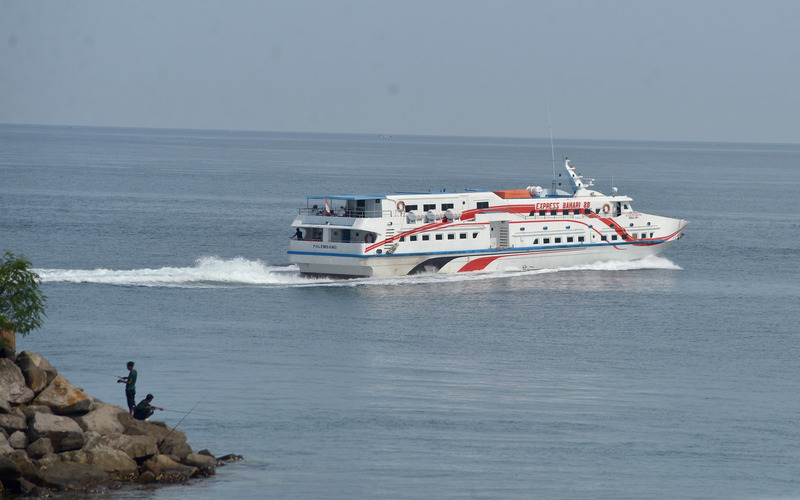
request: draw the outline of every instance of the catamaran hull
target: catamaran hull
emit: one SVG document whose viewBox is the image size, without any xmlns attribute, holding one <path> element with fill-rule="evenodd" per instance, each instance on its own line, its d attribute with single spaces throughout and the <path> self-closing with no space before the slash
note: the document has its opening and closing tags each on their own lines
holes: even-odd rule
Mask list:
<svg viewBox="0 0 800 500">
<path fill-rule="evenodd" d="M 514 249 L 465 254 L 393 255 L 364 257 L 344 256 L 295 256 L 294 260 L 297 264 L 302 275 L 311 277 L 350 278 L 368 277 L 383 278 L 419 274 L 453 274 L 467 272 L 510 272 L 571 267 L 591 264 L 603 261 L 631 261 L 661 254 L 678 239 L 674 238 L 660 243 L 583 246 L 537 249 Z"/>
</svg>

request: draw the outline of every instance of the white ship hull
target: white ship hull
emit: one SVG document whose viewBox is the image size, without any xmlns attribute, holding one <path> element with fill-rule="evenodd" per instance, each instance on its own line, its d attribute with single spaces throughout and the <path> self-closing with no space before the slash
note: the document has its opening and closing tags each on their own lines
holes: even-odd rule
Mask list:
<svg viewBox="0 0 800 500">
<path fill-rule="evenodd" d="M 630 261 L 660 254 L 681 237 L 688 221 L 635 212 L 627 196 L 607 196 L 588 188 L 567 162 L 566 166 L 574 192 L 549 195 L 539 188 L 507 191 L 471 191 L 464 193 L 434 193 L 310 197 L 309 200 L 325 200 L 325 209 L 311 208 L 303 209 L 293 223 L 298 235 L 290 243 L 289 256 L 303 275 L 350 278 L 357 277 L 389 277 L 423 273 L 502 272 L 577 266 L 602 261 Z M 330 209 L 331 202 L 340 207 Z"/>
</svg>

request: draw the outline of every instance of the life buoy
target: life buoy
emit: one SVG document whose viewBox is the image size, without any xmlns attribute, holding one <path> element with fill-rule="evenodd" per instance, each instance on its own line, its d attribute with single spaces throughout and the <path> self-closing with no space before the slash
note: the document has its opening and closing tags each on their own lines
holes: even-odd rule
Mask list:
<svg viewBox="0 0 800 500">
<path fill-rule="evenodd" d="M 406 206 L 404 202 L 402 201 L 398 201 L 396 206 L 399 211 L 404 211 Z"/>
<path fill-rule="evenodd" d="M 364 238 L 364 242 L 368 244 L 374 243 L 375 239 L 374 235 L 371 233 L 367 233 Z"/>
<path fill-rule="evenodd" d="M 603 212 L 606 214 L 610 213 L 611 209 L 611 208 L 610 204 L 607 203 L 603 205 Z"/>
</svg>

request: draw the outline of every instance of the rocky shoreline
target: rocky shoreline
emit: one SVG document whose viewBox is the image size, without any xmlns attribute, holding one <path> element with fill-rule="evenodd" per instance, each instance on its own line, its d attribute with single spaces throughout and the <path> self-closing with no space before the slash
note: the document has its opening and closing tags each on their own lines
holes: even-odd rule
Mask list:
<svg viewBox="0 0 800 500">
<path fill-rule="evenodd" d="M 103 493 L 122 487 L 126 482 L 176 484 L 195 478 L 213 476 L 217 467 L 243 458 L 234 454 L 217 458 L 205 449 L 194 454 L 183 433 L 157 421 L 140 421 L 132 418 L 127 409 L 97 400 L 70 383 L 41 355 L 25 350 L 15 358 L 0 358 L 0 495 L 52 496 L 52 491 L 76 491 L 90 493 Z"/>
</svg>

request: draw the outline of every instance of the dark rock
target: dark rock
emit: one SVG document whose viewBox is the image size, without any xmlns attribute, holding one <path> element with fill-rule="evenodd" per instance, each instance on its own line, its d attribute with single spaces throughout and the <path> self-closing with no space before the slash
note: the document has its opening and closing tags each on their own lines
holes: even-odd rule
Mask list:
<svg viewBox="0 0 800 500">
<path fill-rule="evenodd" d="M 53 495 L 41 494 L 46 492 L 44 491 L 38 491 L 42 489 L 38 487 L 33 483 L 27 479 L 23 478 L 18 478 L 15 482 L 13 489 L 17 492 L 22 494 L 28 497 L 38 497 L 51 496 Z"/>
<path fill-rule="evenodd" d="M 142 464 L 143 470 L 150 471 L 155 474 L 156 482 L 163 483 L 182 483 L 187 481 L 198 473 L 198 469 L 194 467 L 183 465 L 163 455 L 156 455 L 149 459 Z"/>
<path fill-rule="evenodd" d="M 163 422 L 157 421 L 142 421 L 133 419 L 125 429 L 124 434 L 133 435 L 148 435 L 153 437 L 160 442 L 168 441 L 181 442 L 186 442 L 186 435 L 180 431 L 172 429 Z"/>
<path fill-rule="evenodd" d="M 6 483 L 8 480 L 18 478 L 22 476 L 22 471 L 19 465 L 13 460 L 8 456 L 4 455 L 0 455 L 0 482 Z"/>
<path fill-rule="evenodd" d="M 87 463 L 108 473 L 116 479 L 125 480 L 130 480 L 135 478 L 138 474 L 138 464 L 126 453 L 120 450 L 109 448 L 97 448 L 90 450 L 84 452 L 87 454 Z"/>
<path fill-rule="evenodd" d="M 53 382 L 59 372 L 41 355 L 31 351 L 22 351 L 17 358 L 16 363 L 22 370 L 24 374 L 25 370 L 22 365 L 29 365 L 43 371 L 46 375 L 46 382 L 45 386 Z"/>
<path fill-rule="evenodd" d="M 96 447 L 101 447 L 105 446 L 102 442 L 102 437 L 98 432 L 94 431 L 86 431 L 83 433 L 84 437 L 84 444 L 83 449 L 92 449 Z"/>
<path fill-rule="evenodd" d="M 169 438 L 159 446 L 159 452 L 163 454 L 170 455 L 176 457 L 178 461 L 183 461 L 192 451 L 191 447 L 186 441 L 172 441 Z"/>
<path fill-rule="evenodd" d="M 135 436 L 119 434 L 114 434 L 106 436 L 102 436 L 98 444 L 124 452 L 134 460 L 143 460 L 155 455 L 158 451 L 155 438 L 148 436 Z"/>
<path fill-rule="evenodd" d="M 45 456 L 54 453 L 53 447 L 51 442 L 49 438 L 44 437 L 38 439 L 27 446 L 26 451 L 29 457 L 33 459 L 40 459 Z"/>
<path fill-rule="evenodd" d="M 30 405 L 25 407 L 22 414 L 26 417 L 26 421 L 30 421 L 34 417 L 36 413 L 44 413 L 53 414 L 52 410 L 48 406 L 34 405 Z"/>
<path fill-rule="evenodd" d="M 153 472 L 148 470 L 139 475 L 137 482 L 141 484 L 147 484 L 155 482 L 156 478 L 156 476 Z"/>
<path fill-rule="evenodd" d="M 34 459 L 34 462 L 37 468 L 46 468 L 51 466 L 57 463 L 61 462 L 60 455 L 53 453 L 51 453 L 44 456 L 39 459 Z"/>
<path fill-rule="evenodd" d="M 19 367 L 7 358 L 0 358 L 0 399 L 4 399 L 13 405 L 24 404 L 29 402 L 33 399 L 34 393 L 25 383 L 25 379 Z"/>
<path fill-rule="evenodd" d="M 230 454 L 229 454 L 218 458 L 219 461 L 224 462 L 228 462 L 228 463 L 236 461 L 240 461 L 244 459 L 244 457 L 240 455 Z"/>
<path fill-rule="evenodd" d="M 36 467 L 31 460 L 23 450 L 15 450 L 15 451 L 5 456 L 14 461 L 18 466 L 22 472 L 23 477 L 31 477 L 34 473 Z"/>
<path fill-rule="evenodd" d="M 122 433 L 130 424 L 132 420 L 129 411 L 118 406 L 109 404 L 102 403 L 97 405 L 89 413 L 75 418 L 76 423 L 85 431 L 96 431 L 102 435 L 116 433 Z"/>
<path fill-rule="evenodd" d="M 4 393 L 1 389 L 0 392 L 0 413 L 4 413 L 6 414 L 11 413 L 11 407 L 9 402 L 7 401 L 5 391 Z"/>
<path fill-rule="evenodd" d="M 15 432 L 27 429 L 27 423 L 24 418 L 16 414 L 0 414 L 0 427 L 7 431 L 9 435 Z"/>
<path fill-rule="evenodd" d="M 62 452 L 57 454 L 60 462 L 80 463 L 81 464 L 89 465 L 89 457 L 87 452 L 81 448 L 77 450 L 73 450 Z"/>
<path fill-rule="evenodd" d="M 79 449 L 83 446 L 84 442 L 83 437 L 83 432 L 75 421 L 67 417 L 43 413 L 36 413 L 27 432 L 32 442 L 44 437 L 49 438 L 55 452 L 60 452 Z"/>
<path fill-rule="evenodd" d="M 59 374 L 49 386 L 45 389 L 34 399 L 33 404 L 48 406 L 55 414 L 66 415 L 87 412 L 92 409 L 93 403 L 93 399 L 80 389 L 76 387 Z"/>
<path fill-rule="evenodd" d="M 177 430 L 171 428 L 162 422 L 158 421 L 146 422 L 145 421 L 133 420 L 130 425 L 125 431 L 125 435 L 143 435 L 153 437 L 158 444 L 158 452 L 167 455 L 174 455 L 178 461 L 182 461 L 188 454 L 192 453 L 191 446 L 186 443 L 186 438 L 185 434 Z"/>
<path fill-rule="evenodd" d="M 103 484 L 110 479 L 109 475 L 105 472 L 93 466 L 77 463 L 62 462 L 51 465 L 43 470 L 40 469 L 36 471 L 34 482 L 46 487 L 53 489 L 65 491 L 85 491 L 90 488 Z"/>
<path fill-rule="evenodd" d="M 208 456 L 213 457 L 213 455 L 208 449 L 205 449 L 198 451 L 197 454 L 204 455 Z"/>
<path fill-rule="evenodd" d="M 22 372 L 27 386 L 36 394 L 42 391 L 54 380 L 57 375 L 57 370 L 45 359 L 41 355 L 28 351 L 24 351 L 17 356 L 16 364 Z"/>
<path fill-rule="evenodd" d="M 198 468 L 198 476 L 207 477 L 215 474 L 215 470 L 217 461 L 214 457 L 206 455 L 197 454 L 191 453 L 183 461 L 184 464 Z"/>
<path fill-rule="evenodd" d="M 0 455 L 6 455 L 14 452 L 15 450 L 9 443 L 7 438 L 3 437 L 1 438 L 0 439 Z"/>
<path fill-rule="evenodd" d="M 9 444 L 16 449 L 23 449 L 27 447 L 28 441 L 27 436 L 22 430 L 13 432 L 8 438 Z"/>
</svg>

